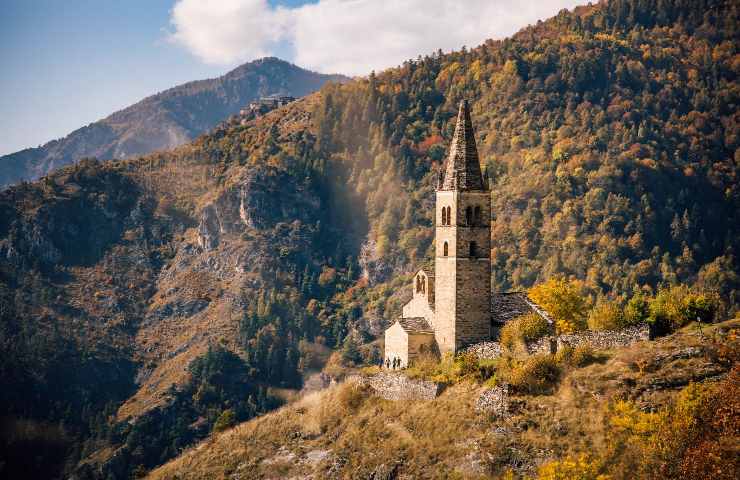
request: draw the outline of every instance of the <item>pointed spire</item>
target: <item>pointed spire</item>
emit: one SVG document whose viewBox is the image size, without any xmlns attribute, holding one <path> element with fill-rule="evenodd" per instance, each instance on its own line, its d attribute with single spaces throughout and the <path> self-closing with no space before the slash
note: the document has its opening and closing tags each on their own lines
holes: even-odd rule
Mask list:
<svg viewBox="0 0 740 480">
<path fill-rule="evenodd" d="M 486 189 L 482 178 L 478 154 L 475 141 L 473 128 L 467 99 L 460 102 L 456 126 L 446 166 L 441 190 L 482 190 Z"/>
</svg>

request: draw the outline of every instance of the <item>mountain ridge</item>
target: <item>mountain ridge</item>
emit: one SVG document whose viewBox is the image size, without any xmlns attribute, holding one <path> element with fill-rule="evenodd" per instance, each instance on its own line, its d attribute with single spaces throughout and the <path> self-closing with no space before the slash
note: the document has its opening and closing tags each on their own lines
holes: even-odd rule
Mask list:
<svg viewBox="0 0 740 480">
<path fill-rule="evenodd" d="M 33 180 L 54 169 L 86 157 L 95 157 L 102 160 L 119 159 L 148 153 L 152 151 L 173 148 L 193 139 L 237 112 L 249 102 L 257 98 L 271 94 L 283 94 L 300 97 L 318 89 L 327 81 L 348 81 L 347 77 L 336 74 L 321 74 L 309 71 L 274 57 L 266 57 L 239 66 L 219 77 L 187 82 L 149 96 L 104 118 L 77 129 L 64 137 L 50 141 L 41 146 L 29 148 L 0 157 L 0 187 L 24 180 Z"/>
</svg>

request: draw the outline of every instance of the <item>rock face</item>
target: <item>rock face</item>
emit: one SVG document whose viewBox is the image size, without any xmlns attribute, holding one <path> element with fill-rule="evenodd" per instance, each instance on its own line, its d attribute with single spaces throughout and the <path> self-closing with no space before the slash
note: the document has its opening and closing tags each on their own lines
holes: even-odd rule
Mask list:
<svg viewBox="0 0 740 480">
<path fill-rule="evenodd" d="M 298 185 L 287 174 L 263 168 L 258 171 L 250 171 L 245 174 L 213 202 L 205 206 L 201 211 L 198 229 L 198 245 L 208 252 L 218 247 L 223 235 L 244 233 L 245 228 L 265 229 L 275 227 L 278 223 L 299 221 L 310 223 L 314 220 L 316 212 L 320 212 L 321 200 L 304 185 Z"/>
<path fill-rule="evenodd" d="M 401 401 L 402 400 L 432 400 L 438 396 L 444 388 L 444 385 L 429 381 L 411 379 L 400 373 L 383 372 L 360 380 L 371 387 L 376 395 L 387 400 Z"/>
<path fill-rule="evenodd" d="M 287 94 L 298 98 L 318 89 L 328 81 L 346 81 L 346 77 L 339 75 L 325 75 L 305 70 L 276 58 L 266 58 L 245 64 L 218 78 L 186 83 L 149 97 L 104 119 L 81 128 L 61 139 L 52 141 L 40 147 L 27 149 L 0 157 L 0 188 L 24 180 L 33 180 L 55 169 L 87 157 L 103 159 L 119 159 L 180 146 L 215 126 L 254 99 L 271 94 Z"/>
</svg>

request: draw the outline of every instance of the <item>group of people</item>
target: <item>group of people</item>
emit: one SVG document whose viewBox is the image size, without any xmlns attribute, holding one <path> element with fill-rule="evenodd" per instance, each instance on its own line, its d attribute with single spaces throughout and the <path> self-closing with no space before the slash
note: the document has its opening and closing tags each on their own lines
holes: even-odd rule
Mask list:
<svg viewBox="0 0 740 480">
<path fill-rule="evenodd" d="M 400 369 L 402 365 L 402 363 L 401 359 L 397 357 L 393 357 L 393 359 L 387 358 L 385 360 L 385 368 L 388 369 L 394 369 L 392 370 Z M 381 362 L 381 366 L 382 368 L 382 364 Z"/>
</svg>

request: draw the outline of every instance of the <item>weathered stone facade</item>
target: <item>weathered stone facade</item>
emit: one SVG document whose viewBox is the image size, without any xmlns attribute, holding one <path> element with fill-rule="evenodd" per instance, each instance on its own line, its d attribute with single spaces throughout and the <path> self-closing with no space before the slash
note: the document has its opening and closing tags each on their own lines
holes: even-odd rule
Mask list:
<svg viewBox="0 0 740 480">
<path fill-rule="evenodd" d="M 435 237 L 435 256 L 433 268 L 422 268 L 413 276 L 413 299 L 403 307 L 402 318 L 386 331 L 386 358 L 399 358 L 404 367 L 419 353 L 418 348 L 428 342 L 428 333 L 405 328 L 400 324 L 404 319 L 419 318 L 426 320 L 434 337 L 435 351 L 440 353 L 455 352 L 468 345 L 491 339 L 490 220 L 491 211 L 489 187 L 482 174 L 469 109 L 467 102 L 461 102 L 456 127 L 444 172 L 440 171 L 436 194 Z"/>
<path fill-rule="evenodd" d="M 403 318 L 412 318 L 417 317 L 424 318 L 433 329 L 434 327 L 434 319 L 435 315 L 433 307 L 435 303 L 435 278 L 432 269 L 427 267 L 418 270 L 414 276 L 413 285 L 413 295 L 411 300 L 407 304 L 403 306 L 402 315 Z"/>
<path fill-rule="evenodd" d="M 490 194 L 487 183 L 482 178 L 472 125 L 467 103 L 463 102 L 460 106 L 456 127 L 444 176 L 440 177 L 436 194 L 435 237 L 435 336 L 440 352 L 456 352 L 466 345 L 487 340 L 491 337 L 490 284 Z"/>
</svg>

